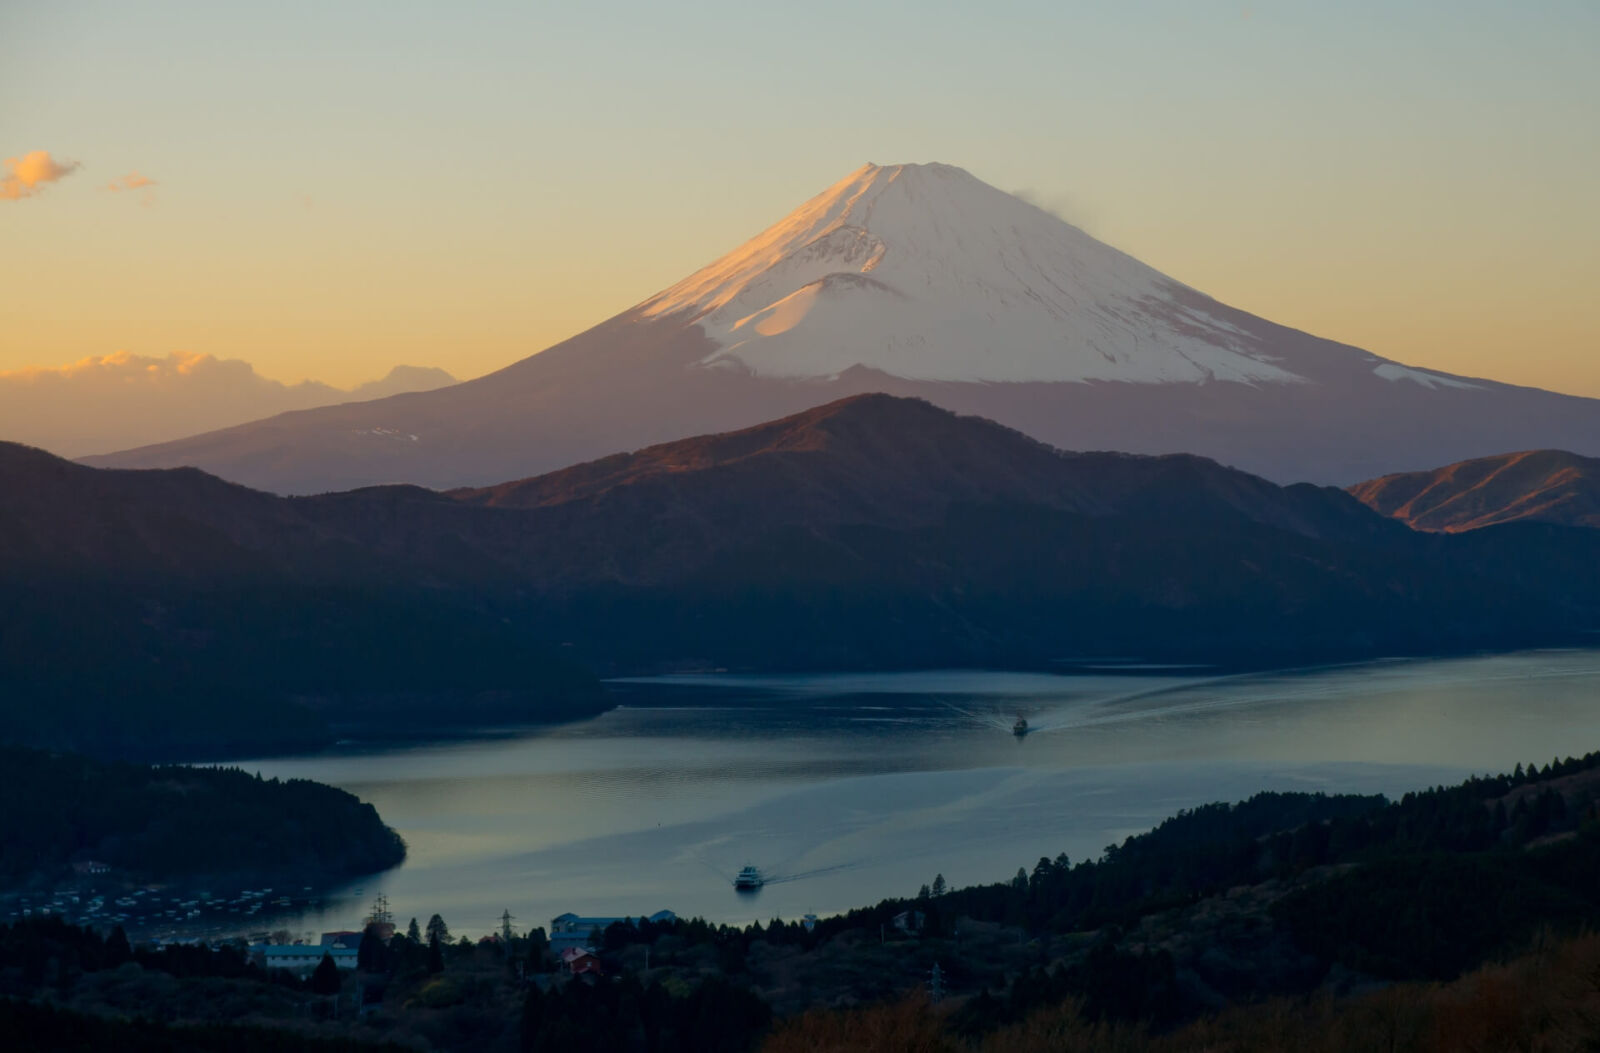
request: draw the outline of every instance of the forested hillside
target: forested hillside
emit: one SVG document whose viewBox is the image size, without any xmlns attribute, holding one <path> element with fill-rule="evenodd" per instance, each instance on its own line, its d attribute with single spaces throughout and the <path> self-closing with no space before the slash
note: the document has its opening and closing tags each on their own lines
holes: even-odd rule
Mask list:
<svg viewBox="0 0 1600 1053">
<path fill-rule="evenodd" d="M 82 756 L 0 746 L 0 766 L 9 781 L 5 807 L 0 809 L 0 880 L 11 886 L 31 877 L 67 873 L 72 863 L 92 861 L 108 864 L 122 881 L 239 877 L 258 885 L 289 877 L 308 883 L 369 873 L 397 865 L 405 856 L 404 842 L 381 819 L 375 809 L 348 792 L 308 780 L 265 780 L 235 768 L 142 765 L 96 761 Z"/>
</svg>

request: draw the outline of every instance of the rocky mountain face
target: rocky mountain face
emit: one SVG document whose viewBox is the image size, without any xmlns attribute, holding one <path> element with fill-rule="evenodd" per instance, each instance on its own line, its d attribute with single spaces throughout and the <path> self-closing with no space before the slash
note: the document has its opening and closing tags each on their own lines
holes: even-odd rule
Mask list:
<svg viewBox="0 0 1600 1053">
<path fill-rule="evenodd" d="M 1350 487 L 1350 493 L 1377 511 L 1401 521 L 1418 530 L 1458 532 L 1509 522 L 1538 522 L 1600 529 L 1600 460 L 1558 450 L 1534 450 L 1471 460 L 1432 470 L 1389 475 Z"/>
</svg>

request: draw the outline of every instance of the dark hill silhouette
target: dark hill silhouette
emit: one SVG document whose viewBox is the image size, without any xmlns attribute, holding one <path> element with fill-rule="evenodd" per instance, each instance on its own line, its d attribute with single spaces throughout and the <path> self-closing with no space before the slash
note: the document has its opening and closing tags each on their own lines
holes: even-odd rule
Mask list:
<svg viewBox="0 0 1600 1053">
<path fill-rule="evenodd" d="M 800 531 L 816 541 L 854 525 L 896 530 L 937 529 L 957 507 L 1020 506 L 1093 519 L 1118 517 L 1236 519 L 1313 538 L 1398 534 L 1337 489 L 1301 485 L 1285 488 L 1199 457 L 1062 452 L 989 420 L 956 415 L 919 400 L 875 394 L 857 396 L 742 431 L 680 440 L 499 486 L 449 492 L 457 503 L 521 512 L 559 546 L 519 552 L 513 558 L 550 559 L 536 571 L 542 576 L 630 582 L 686 580 L 717 557 L 750 547 L 772 532 Z"/>
<path fill-rule="evenodd" d="M 671 668 L 858 668 L 963 664 L 1047 667 L 1128 659 L 1242 666 L 1582 641 L 1600 621 L 1600 533 L 1544 524 L 1512 524 L 1450 537 L 1415 532 L 1334 488 L 1277 485 L 1198 457 L 1061 452 L 999 425 L 906 399 L 866 394 L 738 432 L 682 440 L 499 486 L 441 493 L 411 486 L 282 499 L 224 483 L 196 471 L 102 471 L 71 465 L 26 448 L 0 446 L 0 585 L 8 592 L 0 651 L 13 675 L 49 697 L 107 701 L 135 683 L 141 699 L 189 691 L 178 730 L 225 694 L 252 694 L 262 706 L 307 698 L 331 721 L 392 721 L 397 711 L 466 723 L 485 716 L 459 700 L 509 692 L 530 698 L 522 714 L 572 713 L 587 704 L 572 658 L 604 673 Z"/>
<path fill-rule="evenodd" d="M 337 733 L 402 734 L 457 723 L 535 721 L 596 712 L 605 706 L 593 676 L 576 663 L 506 624 L 494 607 L 453 580 L 448 587 L 390 564 L 355 532 L 294 502 L 224 482 L 197 470 L 115 471 L 89 469 L 15 443 L 0 448 L 0 740 L 133 759 L 217 758 L 326 745 Z"/>
<path fill-rule="evenodd" d="M 762 489 L 757 506 L 763 516 L 817 522 L 918 523 L 958 502 L 1020 501 L 1098 516 L 1160 505 L 1177 495 L 1189 500 L 1201 495 L 1253 518 L 1316 535 L 1327 528 L 1347 529 L 1360 518 L 1332 489 L 1280 486 L 1190 455 L 1140 456 L 1115 453 L 1065 453 L 985 418 L 958 416 L 919 399 L 867 393 L 744 430 L 672 442 L 489 488 L 452 491 L 455 499 L 499 507 L 548 507 L 596 497 L 620 487 L 659 486 L 704 512 L 723 510 L 704 507 L 740 485 Z"/>
</svg>

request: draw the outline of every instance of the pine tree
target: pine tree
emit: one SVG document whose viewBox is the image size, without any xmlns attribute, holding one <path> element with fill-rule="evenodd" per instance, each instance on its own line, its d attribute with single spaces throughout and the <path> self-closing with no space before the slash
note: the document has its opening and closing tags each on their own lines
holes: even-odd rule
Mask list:
<svg viewBox="0 0 1600 1053">
<path fill-rule="evenodd" d="M 940 872 L 935 878 L 930 889 L 932 897 L 938 897 L 944 895 L 947 890 L 946 880 Z"/>
<path fill-rule="evenodd" d="M 426 969 L 429 974 L 437 974 L 443 972 L 444 966 L 441 941 L 432 937 L 429 941 Z"/>
<path fill-rule="evenodd" d="M 106 963 L 108 967 L 113 968 L 131 960 L 133 956 L 131 947 L 123 927 L 119 925 L 112 930 L 106 941 Z"/>
<path fill-rule="evenodd" d="M 446 943 L 450 941 L 450 931 L 440 915 L 436 913 L 431 916 L 426 928 L 426 935 L 429 942 Z"/>
<path fill-rule="evenodd" d="M 341 986 L 341 978 L 336 964 L 329 953 L 325 952 L 321 960 L 310 978 L 310 988 L 313 993 L 324 995 L 334 995 L 339 993 Z"/>
<path fill-rule="evenodd" d="M 527 957 L 529 968 L 535 971 L 544 971 L 546 963 L 545 959 L 549 947 L 546 933 L 542 927 L 537 927 L 530 930 L 527 937 Z"/>
<path fill-rule="evenodd" d="M 417 920 L 414 916 L 410 921 L 406 933 L 407 938 L 413 943 L 421 945 L 422 941 L 422 937 Z"/>
<path fill-rule="evenodd" d="M 365 972 L 381 973 L 389 971 L 389 947 L 384 943 L 377 924 L 369 924 L 365 928 L 359 944 L 358 953 L 358 968 Z"/>
</svg>

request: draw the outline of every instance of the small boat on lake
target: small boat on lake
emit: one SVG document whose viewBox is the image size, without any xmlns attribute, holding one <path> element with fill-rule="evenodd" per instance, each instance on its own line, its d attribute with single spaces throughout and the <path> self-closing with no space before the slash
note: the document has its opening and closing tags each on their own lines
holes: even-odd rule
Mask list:
<svg viewBox="0 0 1600 1053">
<path fill-rule="evenodd" d="M 764 884 L 764 878 L 759 869 L 751 864 L 743 867 L 734 880 L 733 884 L 735 889 L 739 891 L 754 891 L 760 889 Z"/>
</svg>

